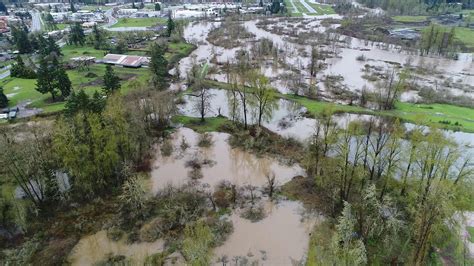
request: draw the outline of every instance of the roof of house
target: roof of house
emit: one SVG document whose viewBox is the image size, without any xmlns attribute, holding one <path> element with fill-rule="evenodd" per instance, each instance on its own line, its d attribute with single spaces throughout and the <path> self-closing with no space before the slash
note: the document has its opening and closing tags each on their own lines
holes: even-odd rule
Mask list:
<svg viewBox="0 0 474 266">
<path fill-rule="evenodd" d="M 149 62 L 149 57 L 130 55 L 112 54 L 108 54 L 103 58 L 103 62 L 106 63 L 120 65 L 134 67 L 138 67 Z"/>
</svg>

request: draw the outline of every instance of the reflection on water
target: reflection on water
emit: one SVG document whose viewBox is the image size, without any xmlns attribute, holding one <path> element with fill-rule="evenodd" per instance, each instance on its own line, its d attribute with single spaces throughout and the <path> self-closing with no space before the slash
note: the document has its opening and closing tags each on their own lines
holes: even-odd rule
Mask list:
<svg viewBox="0 0 474 266">
<path fill-rule="evenodd" d="M 259 265 L 263 263 L 266 265 L 291 265 L 292 261 L 305 259 L 309 242 L 309 237 L 313 227 L 318 219 L 312 215 L 306 219 L 301 216 L 304 210 L 301 204 L 297 202 L 288 201 L 284 201 L 279 203 L 266 202 L 265 207 L 267 217 L 260 221 L 253 223 L 250 221 L 240 217 L 238 213 L 233 213 L 230 219 L 233 223 L 234 227 L 234 231 L 223 245 L 214 249 L 214 255 L 216 261 L 226 255 L 229 262 L 234 262 L 234 258 L 238 256 L 245 257 L 249 262 L 258 261 Z"/>
<path fill-rule="evenodd" d="M 206 165 L 202 167 L 203 178 L 198 181 L 203 184 L 208 184 L 212 187 L 216 186 L 220 181 L 225 180 L 237 185 L 244 185 L 249 184 L 257 186 L 263 186 L 266 182 L 266 174 L 275 173 L 278 184 L 281 185 L 289 181 L 295 176 L 304 174 L 304 170 L 300 167 L 296 165 L 289 167 L 281 164 L 275 160 L 266 157 L 258 158 L 254 155 L 239 149 L 232 149 L 227 142 L 229 135 L 224 133 L 211 133 L 214 144 L 208 148 L 201 148 L 197 146 L 199 134 L 188 128 L 182 128 L 172 135 L 172 143 L 174 147 L 174 151 L 172 155 L 168 157 L 164 157 L 160 154 L 158 154 L 151 174 L 152 192 L 157 192 L 170 184 L 174 186 L 179 186 L 187 183 L 192 180 L 189 176 L 190 167 L 186 167 L 186 162 L 198 157 L 200 161 L 207 159 L 212 161 L 211 165 Z M 179 149 L 183 138 L 191 146 L 183 152 Z"/>
</svg>

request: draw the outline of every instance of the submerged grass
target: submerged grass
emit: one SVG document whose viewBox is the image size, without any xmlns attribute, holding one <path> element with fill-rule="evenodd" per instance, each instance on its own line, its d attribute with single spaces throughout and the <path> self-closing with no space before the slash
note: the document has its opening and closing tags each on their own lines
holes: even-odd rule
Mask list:
<svg viewBox="0 0 474 266">
<path fill-rule="evenodd" d="M 420 104 L 404 103 L 400 102 L 396 104 L 395 109 L 383 111 L 373 110 L 357 106 L 353 106 L 321 101 L 312 99 L 306 97 L 287 94 L 276 93 L 277 97 L 293 101 L 298 103 L 307 108 L 309 112 L 315 115 L 327 108 L 331 108 L 335 113 L 344 113 L 365 114 L 377 116 L 397 118 L 405 122 L 437 127 L 451 130 L 469 132 L 474 133 L 474 109 L 470 108 L 446 104 Z M 208 87 L 213 88 L 229 89 L 229 85 L 226 83 L 208 80 L 206 83 Z"/>
<path fill-rule="evenodd" d="M 223 117 L 218 117 L 206 118 L 204 122 L 201 121 L 200 118 L 197 118 L 185 116 L 176 116 L 171 120 L 175 123 L 178 123 L 183 125 L 184 126 L 192 129 L 195 131 L 200 133 L 211 132 L 219 131 L 220 127 L 221 129 L 224 125 L 232 123 L 227 118 Z"/>
</svg>

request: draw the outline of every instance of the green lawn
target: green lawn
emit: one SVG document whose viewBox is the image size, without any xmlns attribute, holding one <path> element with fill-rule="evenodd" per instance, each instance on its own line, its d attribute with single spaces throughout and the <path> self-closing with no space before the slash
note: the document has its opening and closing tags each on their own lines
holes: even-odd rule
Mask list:
<svg viewBox="0 0 474 266">
<path fill-rule="evenodd" d="M 413 23 L 426 21 L 428 18 L 428 16 L 395 16 L 391 18 L 396 22 L 408 23 L 412 22 Z"/>
<path fill-rule="evenodd" d="M 329 5 L 327 5 L 316 3 L 312 3 L 308 1 L 305 2 L 310 5 L 312 7 L 317 11 L 317 15 L 327 15 L 334 14 L 336 13 L 333 8 Z"/>
<path fill-rule="evenodd" d="M 154 26 L 158 24 L 165 24 L 167 19 L 163 18 L 119 18 L 118 22 L 111 27 L 149 27 Z"/>
<path fill-rule="evenodd" d="M 99 5 L 85 5 L 87 6 L 83 6 L 79 9 L 83 10 L 94 11 L 98 9 L 103 10 L 101 11 L 106 11 L 112 8 L 111 6 Z"/>
<path fill-rule="evenodd" d="M 303 15 L 301 11 L 301 10 L 298 9 L 298 6 L 296 6 L 297 8 L 297 12 L 295 12 L 295 9 L 294 9 L 292 4 L 291 4 L 290 0 L 284 0 L 284 1 L 288 14 L 293 17 L 302 17 Z M 293 1 L 297 1 L 299 0 L 295 0 Z"/>
<path fill-rule="evenodd" d="M 104 50 L 97 50 L 90 46 L 80 46 L 70 45 L 66 45 L 61 48 L 61 50 L 64 56 L 62 60 L 67 61 L 71 58 L 81 56 L 92 56 L 98 58 L 103 58 L 103 56 L 108 52 Z"/>
<path fill-rule="evenodd" d="M 58 29 L 58 30 L 62 30 L 70 26 L 70 24 L 63 23 L 60 23 L 56 24 L 56 25 Z"/>
<path fill-rule="evenodd" d="M 463 43 L 468 47 L 472 49 L 474 49 L 474 30 L 472 29 L 467 28 L 463 27 L 456 27 L 455 31 L 456 39 L 457 39 Z"/>
</svg>

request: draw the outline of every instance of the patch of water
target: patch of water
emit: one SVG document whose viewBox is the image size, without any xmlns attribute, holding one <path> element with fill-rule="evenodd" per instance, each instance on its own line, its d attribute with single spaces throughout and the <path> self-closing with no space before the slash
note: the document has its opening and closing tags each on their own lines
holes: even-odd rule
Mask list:
<svg viewBox="0 0 474 266">
<path fill-rule="evenodd" d="M 193 180 L 189 176 L 191 168 L 186 166 L 186 162 L 196 158 L 200 161 L 209 160 L 211 161 L 210 165 L 203 165 L 202 170 L 203 178 L 196 180 L 202 184 L 207 184 L 211 187 L 214 187 L 224 180 L 228 181 L 239 186 L 247 185 L 262 186 L 267 182 L 266 175 L 274 173 L 278 184 L 281 185 L 289 181 L 294 177 L 300 175 L 304 175 L 304 170 L 299 166 L 286 166 L 273 159 L 265 157 L 259 159 L 254 155 L 239 149 L 235 149 L 231 148 L 227 141 L 229 135 L 224 133 L 211 133 L 213 144 L 210 148 L 201 148 L 197 146 L 199 139 L 199 134 L 188 128 L 181 128 L 171 136 L 174 153 L 170 157 L 165 157 L 158 153 L 157 158 L 154 163 L 151 174 L 152 192 L 155 193 L 169 185 L 175 186 L 181 186 Z M 183 152 L 179 149 L 183 137 L 190 147 Z"/>
<path fill-rule="evenodd" d="M 260 265 L 291 265 L 296 261 L 304 261 L 308 248 L 310 234 L 314 226 L 318 219 L 314 216 L 303 218 L 304 209 L 300 203 L 291 201 L 284 201 L 278 203 L 266 202 L 264 208 L 267 215 L 263 220 L 254 223 L 239 216 L 237 212 L 233 213 L 230 218 L 234 226 L 234 231 L 223 245 L 213 250 L 217 266 L 217 260 L 226 255 L 230 263 L 235 262 L 234 258 L 239 256 L 242 257 L 239 261 L 246 259 L 250 262 L 256 262 Z"/>
<path fill-rule="evenodd" d="M 109 239 L 105 230 L 103 230 L 92 235 L 82 238 L 79 242 L 73 249 L 70 254 L 67 261 L 72 265 L 94 265 L 105 260 L 110 256 L 115 256 L 119 255 L 126 256 L 130 261 L 131 265 L 143 265 L 147 256 L 163 251 L 164 243 L 161 239 L 151 243 L 141 242 L 142 243 L 127 244 L 125 238 L 118 241 L 114 241 Z"/>
</svg>

